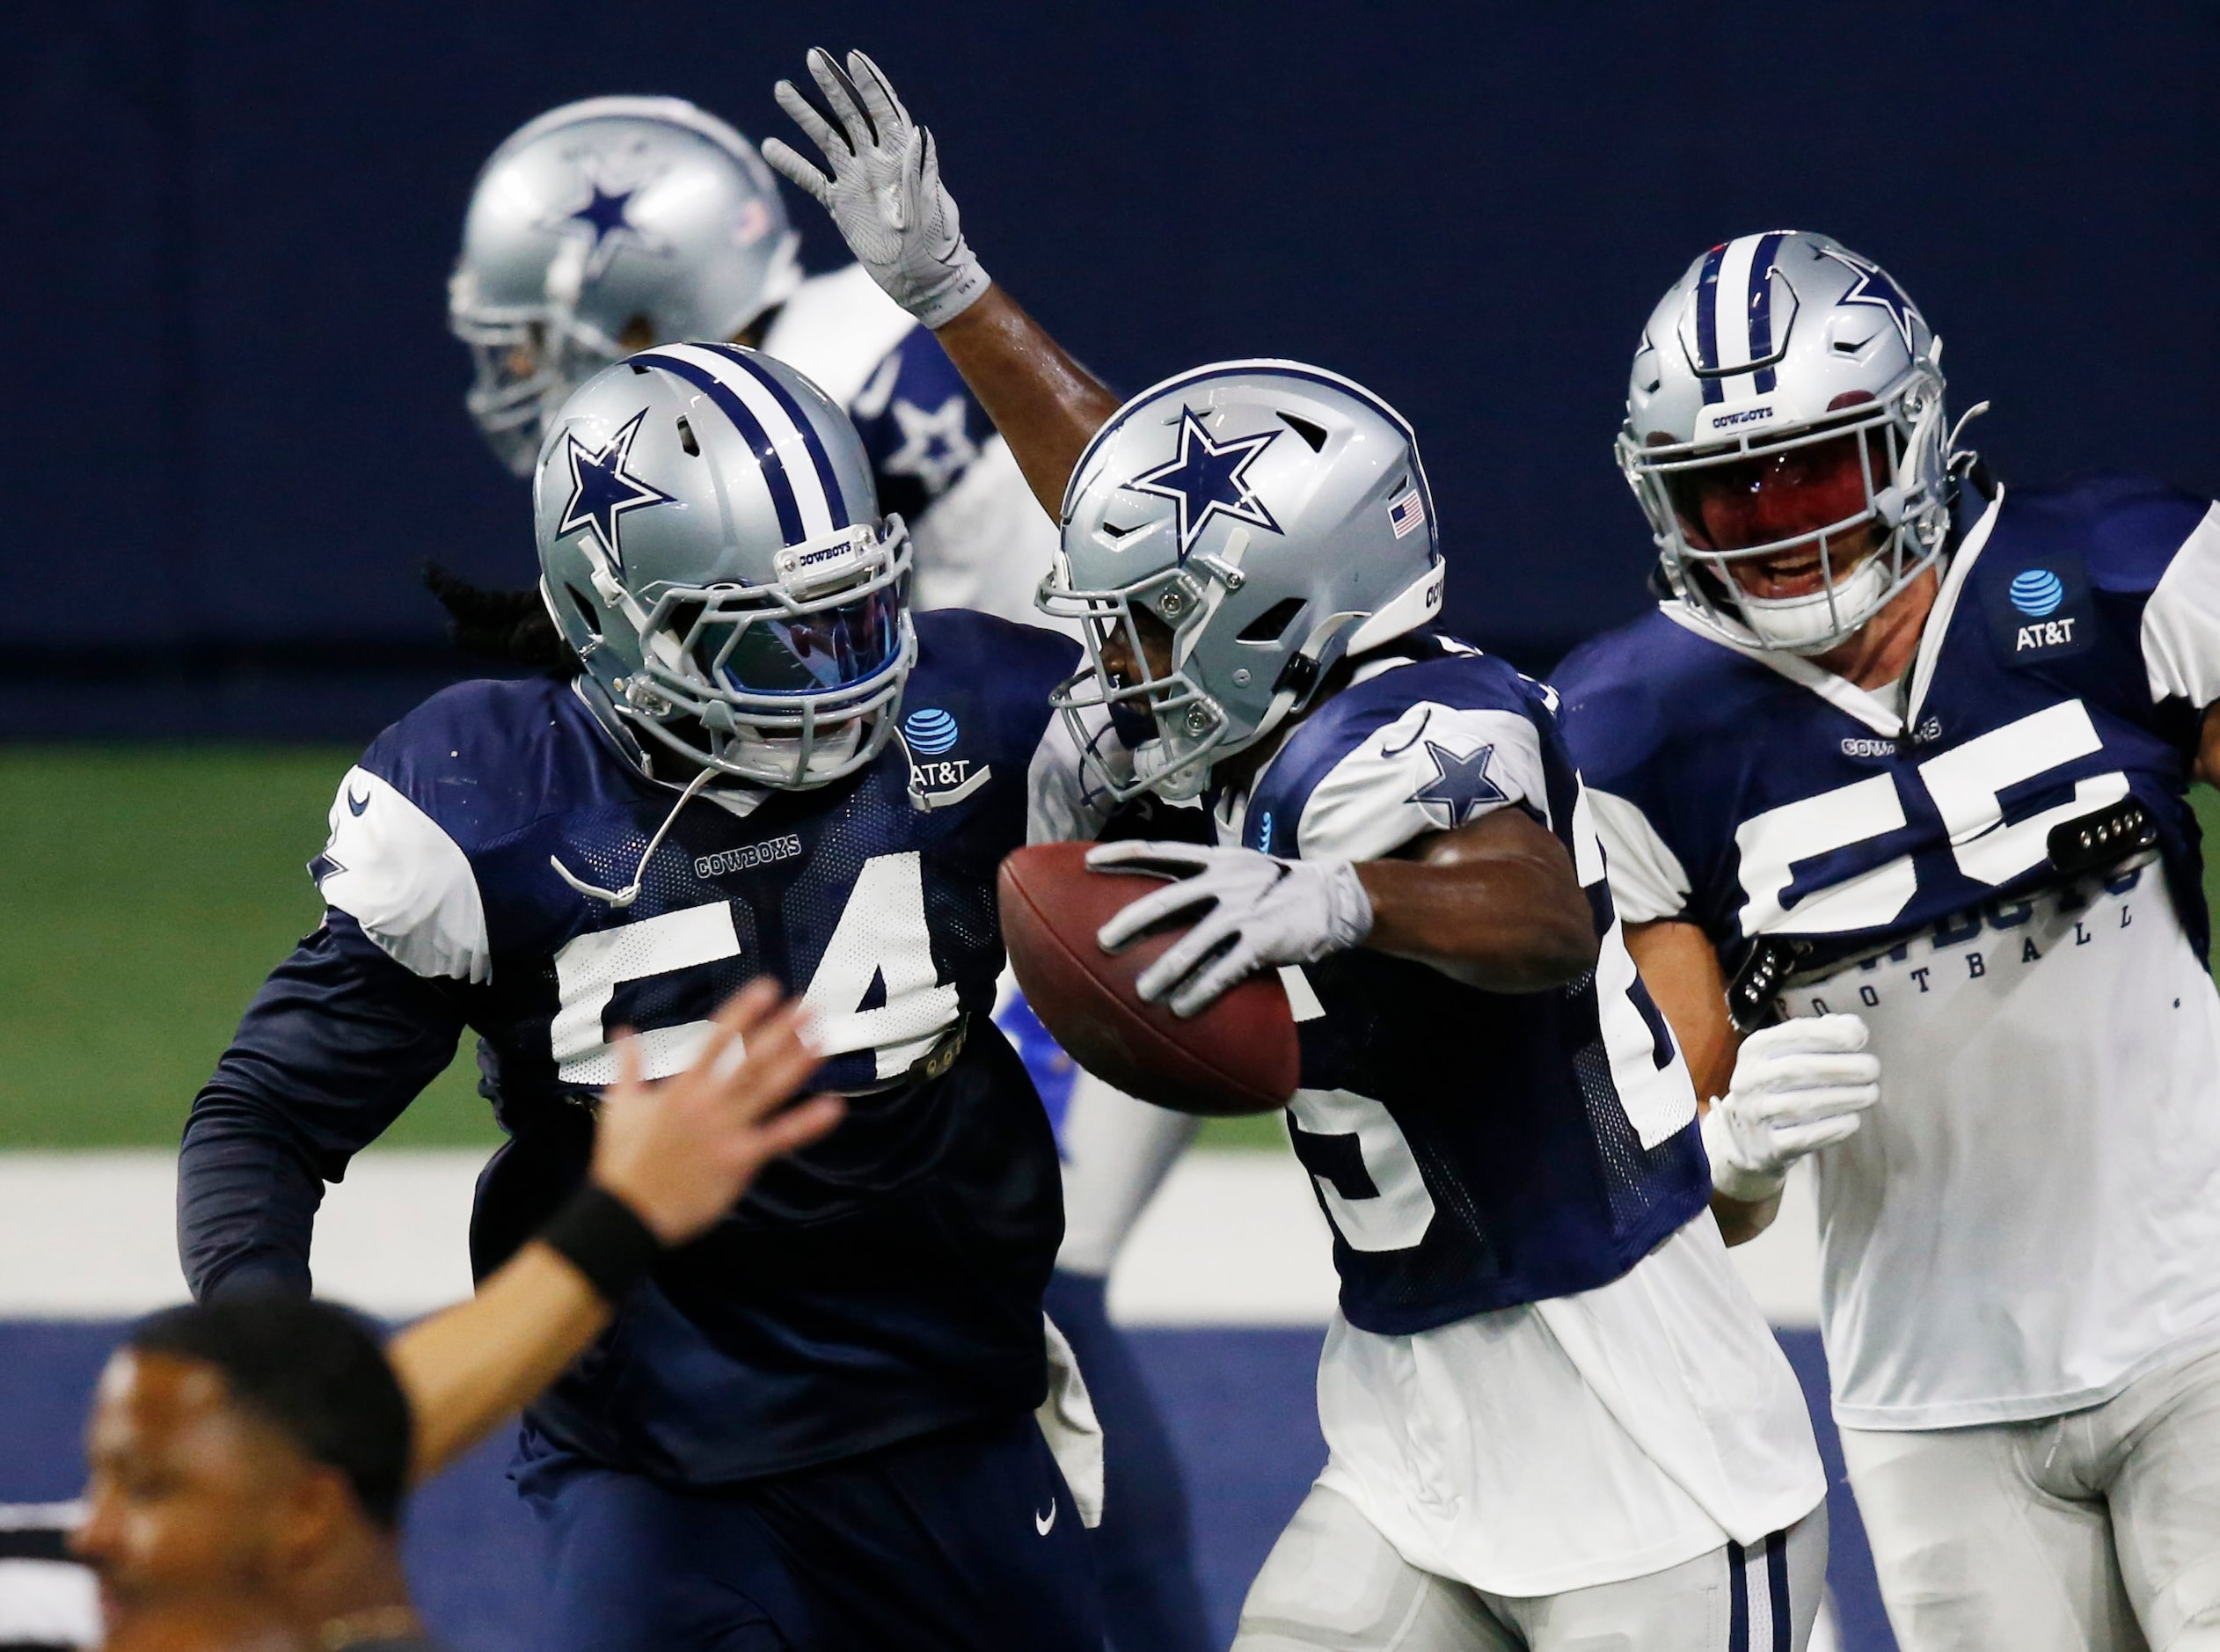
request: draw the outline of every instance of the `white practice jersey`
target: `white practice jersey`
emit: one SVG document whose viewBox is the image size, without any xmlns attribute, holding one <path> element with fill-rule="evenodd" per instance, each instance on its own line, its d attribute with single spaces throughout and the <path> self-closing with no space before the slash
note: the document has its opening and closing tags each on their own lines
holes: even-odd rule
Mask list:
<svg viewBox="0 0 2220 1652">
<path fill-rule="evenodd" d="M 1823 1323 L 1838 1420 L 1863 1429 L 1931 1429 L 2049 1415 L 2101 1401 L 2170 1356 L 2220 1336 L 2220 1002 L 2207 971 L 2196 826 L 2185 799 L 2203 706 L 2220 698 L 2220 508 L 2149 485 L 2113 479 L 1968 508 L 1904 699 L 1891 705 L 1796 659 L 1736 650 L 1658 614 L 1586 647 L 1559 672 L 1569 738 L 1588 782 L 1625 919 L 1676 919 L 1704 927 L 1730 974 L 1757 937 L 1784 943 L 1793 963 L 1776 1007 L 1783 1015 L 1863 1014 L 1881 1064 L 1881 1100 L 1852 1138 L 1818 1155 Z M 2157 841 L 2152 850 L 2094 865 L 2053 859 L 2053 831 L 2131 805 Z"/>
<path fill-rule="evenodd" d="M 1801 1392 L 1777 1342 L 1728 1263 L 1712 1217 L 1687 1070 L 1635 976 L 1604 887 L 1603 861 L 1545 691 L 1496 661 L 1444 639 L 1413 637 L 1311 715 L 1217 820 L 1220 840 L 1304 859 L 1377 859 L 1427 835 L 1516 808 L 1557 835 L 1588 892 L 1600 943 L 1596 969 L 1559 990 L 1490 994 L 1424 965 L 1362 949 L 1282 972 L 1304 1038 L 1302 1084 L 1289 1111 L 1290 1135 L 1334 1232 L 1341 1301 L 1320 1363 L 1320 1420 L 1332 1455 L 1322 1482 L 1351 1498 L 1412 1565 L 1505 1596 L 1540 1595 L 1639 1575 L 1790 1526 L 1820 1502 L 1825 1488 Z"/>
<path fill-rule="evenodd" d="M 904 516 L 915 546 L 914 605 L 923 609 L 965 607 L 1052 629 L 1065 629 L 1033 606 L 1033 593 L 1048 570 L 1056 543 L 1056 526 L 1031 493 L 1011 453 L 931 334 L 883 294 L 859 264 L 806 281 L 781 309 L 763 343 L 764 352 L 800 369 L 850 413 L 863 437 L 873 467 L 880 511 Z"/>
</svg>

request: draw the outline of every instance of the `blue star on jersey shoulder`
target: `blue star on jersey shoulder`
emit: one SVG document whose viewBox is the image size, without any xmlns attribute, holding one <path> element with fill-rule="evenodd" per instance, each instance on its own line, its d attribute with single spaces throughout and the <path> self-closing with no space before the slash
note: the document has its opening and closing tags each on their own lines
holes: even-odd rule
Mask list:
<svg viewBox="0 0 2220 1652">
<path fill-rule="evenodd" d="M 581 442 L 574 432 L 566 433 L 566 453 L 573 489 L 557 530 L 559 537 L 582 528 L 593 533 L 618 574 L 623 572 L 618 522 L 626 511 L 675 501 L 671 496 L 627 469 L 628 456 L 646 416 L 644 408 L 602 445 L 595 450 Z"/>
<path fill-rule="evenodd" d="M 1844 305 L 1858 305 L 1880 308 L 1887 313 L 1898 332 L 1908 351 L 1914 350 L 1914 323 L 1924 325 L 1923 316 L 1885 272 L 1867 260 L 1838 248 L 1822 249 L 1826 256 L 1846 267 L 1859 277 L 1857 282 L 1838 302 Z"/>
<path fill-rule="evenodd" d="M 1182 408 L 1178 457 L 1165 464 L 1136 477 L 1127 486 L 1131 490 L 1171 499 L 1176 503 L 1179 552 L 1182 560 L 1212 516 L 1219 515 L 1277 533 L 1282 530 L 1245 478 L 1248 467 L 1280 433 L 1276 430 L 1215 442 L 1192 409 Z"/>
<path fill-rule="evenodd" d="M 1423 743 L 1435 769 L 1434 776 L 1418 786 L 1406 801 L 1419 805 L 1433 818 L 1445 818 L 1446 828 L 1453 830 L 1469 822 L 1487 805 L 1508 801 L 1508 794 L 1489 778 L 1488 771 L 1494 749 L 1493 743 L 1482 744 L 1472 752 L 1460 757 L 1429 739 Z"/>
</svg>

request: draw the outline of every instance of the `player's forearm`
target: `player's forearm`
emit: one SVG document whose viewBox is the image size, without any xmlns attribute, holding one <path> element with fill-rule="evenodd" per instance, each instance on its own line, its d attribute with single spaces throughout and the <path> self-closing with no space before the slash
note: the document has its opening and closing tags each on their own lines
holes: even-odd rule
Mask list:
<svg viewBox="0 0 2220 1652">
<path fill-rule="evenodd" d="M 1009 445 L 1033 494 L 1052 518 L 1059 515 L 1066 483 L 1088 441 L 1117 408 L 1117 398 L 1072 358 L 1000 286 L 991 286 L 957 317 L 939 328 L 935 335 Z"/>
<path fill-rule="evenodd" d="M 1779 1194 L 1761 1201 L 1741 1201 L 1714 1190 L 1709 1206 L 1720 1228 L 1724 1243 L 1730 1248 L 1758 1237 L 1771 1226 L 1778 1215 L 1782 1199 Z"/>
<path fill-rule="evenodd" d="M 1687 1064 L 1701 1110 L 1728 1089 L 1741 1042 L 1727 1012 L 1724 975 L 1707 934 L 1697 925 L 1669 920 L 1628 925 L 1625 941 L 1649 993 L 1663 1014 Z M 1709 1203 L 1727 1246 L 1734 1246 L 1757 1237 L 1771 1224 L 1779 1211 L 1779 1195 L 1759 1201 L 1744 1201 L 1714 1191 Z"/>
<path fill-rule="evenodd" d="M 578 1268 L 546 1244 L 534 1239 L 487 1279 L 474 1297 L 407 1327 L 389 1344 L 389 1357 L 411 1402 L 415 1422 L 412 1474 L 418 1482 L 435 1475 L 544 1391 L 609 1324 L 613 1312 Z"/>
<path fill-rule="evenodd" d="M 188 1287 L 196 1298 L 211 1298 L 231 1290 L 274 1290 L 306 1296 L 311 1290 L 308 1258 L 314 1220 L 324 1183 L 291 1144 L 268 1128 L 252 1108 L 213 1085 L 199 1097 L 186 1127 L 179 1158 L 176 1220 L 180 1265 Z"/>
<path fill-rule="evenodd" d="M 1551 838 L 1557 859 L 1525 847 L 1497 848 L 1460 858 L 1420 861 L 1390 860 L 1362 863 L 1357 872 L 1372 906 L 1373 925 L 1364 945 L 1377 951 L 1433 964 L 1483 990 L 1508 993 L 1539 991 L 1570 982 L 1594 966 L 1599 951 L 1592 916 L 1562 852 Z"/>
</svg>

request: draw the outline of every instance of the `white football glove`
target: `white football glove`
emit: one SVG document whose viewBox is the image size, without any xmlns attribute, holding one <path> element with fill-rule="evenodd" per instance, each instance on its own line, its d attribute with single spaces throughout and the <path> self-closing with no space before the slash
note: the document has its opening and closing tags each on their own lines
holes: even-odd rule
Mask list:
<svg viewBox="0 0 2220 1652">
<path fill-rule="evenodd" d="M 1716 1190 L 1732 1199 L 1756 1202 L 1779 1193 L 1791 1164 L 1812 1152 L 1845 1139 L 1859 1129 L 1861 1114 L 1880 1100 L 1878 1057 L 1864 1052 L 1869 1033 L 1861 1017 L 1846 1012 L 1791 1020 L 1756 1032 L 1741 1046 L 1727 1094 L 1714 1101 L 1702 1120 L 1701 1131 Z"/>
<path fill-rule="evenodd" d="M 807 62 L 834 119 L 830 123 L 791 82 L 781 80 L 775 88 L 776 99 L 823 155 L 815 165 L 775 136 L 760 145 L 763 159 L 825 207 L 851 250 L 889 296 L 928 328 L 938 328 L 967 309 L 990 285 L 989 277 L 962 237 L 958 210 L 938 175 L 936 148 L 931 131 L 915 124 L 880 69 L 862 52 L 850 52 L 845 72 L 828 52 L 813 48 Z"/>
<path fill-rule="evenodd" d="M 1090 869 L 1151 874 L 1177 880 L 1171 886 L 1133 901 L 1098 932 L 1098 944 L 1112 953 L 1157 924 L 1200 914 L 1191 929 L 1137 978 L 1136 990 L 1145 1001 L 1166 1000 L 1176 1015 L 1192 1018 L 1245 977 L 1267 968 L 1310 961 L 1357 945 L 1370 932 L 1374 916 L 1352 862 L 1286 860 L 1244 848 L 1207 847 L 1172 842 L 1128 841 L 1097 846 L 1085 858 Z"/>
</svg>

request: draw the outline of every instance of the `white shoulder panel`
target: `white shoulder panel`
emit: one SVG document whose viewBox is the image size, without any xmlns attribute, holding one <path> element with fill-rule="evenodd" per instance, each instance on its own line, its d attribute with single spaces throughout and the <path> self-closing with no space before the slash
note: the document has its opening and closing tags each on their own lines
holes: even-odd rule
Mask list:
<svg viewBox="0 0 2220 1652">
<path fill-rule="evenodd" d="M 997 434 L 987 442 L 960 478 L 910 525 L 916 550 L 915 602 L 920 609 L 965 607 L 1077 636 L 1077 621 L 1051 619 L 1034 605 L 1035 592 L 1049 568 L 1057 543 L 1057 527 L 1032 493 L 1004 439 Z"/>
<path fill-rule="evenodd" d="M 1467 825 L 1510 803 L 1523 802 L 1548 822 L 1547 797 L 1538 735 L 1527 718 L 1506 710 L 1459 709 L 1420 700 L 1347 754 L 1311 790 L 1297 828 L 1296 844 L 1303 859 L 1375 859 L 1386 856 L 1416 837 Z"/>
<path fill-rule="evenodd" d="M 847 408 L 863 393 L 877 368 L 917 323 L 883 293 L 859 263 L 805 281 L 785 303 L 761 346 L 764 353 L 800 370 L 843 408 Z"/>
<path fill-rule="evenodd" d="M 1636 804 L 1589 786 L 1583 788 L 1596 834 L 1603 844 L 1612 900 L 1619 917 L 1626 923 L 1643 923 L 1676 917 L 1684 910 L 1692 888 L 1683 864 Z"/>
<path fill-rule="evenodd" d="M 2220 699 L 2220 505 L 2213 506 L 2178 551 L 2145 604 L 2140 636 L 2150 689 L 2154 702 L 2179 697 L 2200 710 Z"/>
<path fill-rule="evenodd" d="M 319 890 L 327 904 L 353 917 L 373 941 L 417 975 L 483 983 L 491 976 L 490 945 L 480 894 L 466 856 L 437 823 L 390 783 L 358 767 L 348 770 L 329 815 L 331 836 L 317 866 Z"/>
</svg>

